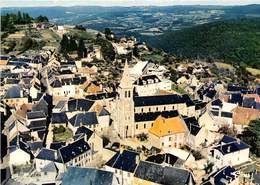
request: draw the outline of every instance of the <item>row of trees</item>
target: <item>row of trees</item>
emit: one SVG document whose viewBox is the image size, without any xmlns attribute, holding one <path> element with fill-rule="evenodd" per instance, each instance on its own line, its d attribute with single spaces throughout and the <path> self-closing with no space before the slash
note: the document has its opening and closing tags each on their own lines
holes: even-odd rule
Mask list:
<svg viewBox="0 0 260 185">
<path fill-rule="evenodd" d="M 12 13 L 10 14 L 1 15 L 1 31 L 12 32 L 16 31 L 14 25 L 19 24 L 28 24 L 33 22 L 48 22 L 48 18 L 45 16 L 41 16 L 41 15 L 35 18 L 35 19 L 32 17 L 27 13 L 21 13 L 19 10 L 17 14 Z"/>
</svg>

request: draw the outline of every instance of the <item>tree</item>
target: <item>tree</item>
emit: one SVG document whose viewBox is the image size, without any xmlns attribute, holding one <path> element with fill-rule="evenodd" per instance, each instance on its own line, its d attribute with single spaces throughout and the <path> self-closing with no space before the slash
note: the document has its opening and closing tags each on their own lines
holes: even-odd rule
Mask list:
<svg viewBox="0 0 260 185">
<path fill-rule="evenodd" d="M 78 47 L 76 41 L 73 37 L 70 37 L 69 42 L 68 52 L 69 51 L 76 51 Z"/>
<path fill-rule="evenodd" d="M 61 49 L 61 53 L 66 54 L 67 54 L 69 45 L 69 40 L 66 34 L 64 34 L 60 43 Z"/>
<path fill-rule="evenodd" d="M 82 25 L 76 25 L 74 28 L 79 30 L 86 31 L 86 27 L 85 29 Z"/>
<path fill-rule="evenodd" d="M 85 42 L 81 39 L 80 38 L 78 47 L 77 51 L 78 57 L 81 58 L 85 57 L 86 53 L 86 49 L 84 43 Z"/>
<path fill-rule="evenodd" d="M 45 16 L 39 15 L 41 16 L 39 16 L 34 20 L 39 23 L 40 22 L 48 22 L 49 21 L 47 17 Z"/>
<path fill-rule="evenodd" d="M 206 174 L 210 174 L 211 173 L 213 169 L 214 163 L 207 161 L 208 162 L 204 165 L 204 169 L 206 173 Z"/>
<path fill-rule="evenodd" d="M 258 120 L 251 121 L 248 127 L 246 127 L 244 131 L 243 131 L 241 135 L 239 135 L 239 138 L 246 143 L 251 146 L 250 151 L 258 157 L 260 157 L 260 119 L 256 119 Z"/>
<path fill-rule="evenodd" d="M 108 35 L 112 34 L 112 32 L 110 28 L 105 28 L 104 33 L 106 34 L 104 35 Z"/>
<path fill-rule="evenodd" d="M 100 37 L 99 37 L 95 40 L 95 44 L 100 45 L 101 47 L 101 51 L 103 55 L 105 60 L 112 61 L 115 59 L 115 52 L 113 47 L 111 43 L 105 39 L 104 39 Z"/>
<path fill-rule="evenodd" d="M 17 23 L 20 24 L 22 23 L 22 18 L 21 13 L 22 12 L 18 11 L 17 19 Z"/>
</svg>

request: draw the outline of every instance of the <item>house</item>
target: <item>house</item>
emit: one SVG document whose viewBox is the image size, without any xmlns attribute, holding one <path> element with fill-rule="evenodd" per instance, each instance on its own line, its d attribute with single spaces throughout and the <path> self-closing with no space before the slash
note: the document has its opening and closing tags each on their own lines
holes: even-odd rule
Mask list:
<svg viewBox="0 0 260 185">
<path fill-rule="evenodd" d="M 92 155 L 94 155 L 99 152 L 102 152 L 103 148 L 103 139 L 95 132 L 87 128 L 87 127 L 82 126 L 78 128 L 75 133 L 74 138 L 76 140 L 83 137 L 88 143 L 89 144 L 92 151 Z"/>
<path fill-rule="evenodd" d="M 239 172 L 237 170 L 230 166 L 226 166 L 224 167 L 210 175 L 208 180 L 202 183 L 202 185 L 235 185 L 239 184 Z"/>
<path fill-rule="evenodd" d="M 152 127 L 149 130 L 149 139 L 150 141 L 155 147 L 163 149 L 172 148 L 172 147 L 179 148 L 185 144 L 186 142 L 185 137 L 187 133 L 187 130 L 185 124 L 181 118 L 179 116 L 170 118 L 165 118 L 161 116 L 159 116 L 154 122 Z"/>
<path fill-rule="evenodd" d="M 205 127 L 206 129 L 210 131 L 214 131 L 216 132 L 218 131 L 220 127 L 214 118 L 213 114 L 209 111 L 205 111 L 199 118 L 198 120 L 201 127 Z"/>
<path fill-rule="evenodd" d="M 187 128 L 188 128 L 188 132 L 186 136 L 186 143 L 189 147 L 193 148 L 197 148 L 201 147 L 202 144 L 207 144 L 207 132 L 205 128 L 200 126 L 196 118 L 194 117 L 185 117 L 184 119 L 183 117 L 184 123 L 185 123 Z"/>
<path fill-rule="evenodd" d="M 163 116 L 161 117 L 169 118 L 179 116 L 179 115 L 178 111 L 174 110 L 174 111 L 151 112 L 143 113 L 135 113 L 134 117 L 135 125 L 135 134 L 138 135 L 142 133 L 148 133 L 148 130 L 152 127 L 154 122 L 158 116 Z"/>
<path fill-rule="evenodd" d="M 25 95 L 24 94 L 22 89 L 19 85 L 15 85 L 11 87 L 10 86 L 2 99 L 5 104 L 11 107 L 18 107 L 24 104 L 28 103 L 28 98 L 23 96 Z"/>
<path fill-rule="evenodd" d="M 28 129 L 29 127 L 31 131 L 41 130 L 46 128 L 47 124 L 46 114 L 42 111 L 33 111 L 31 112 L 27 112 L 27 120 L 26 125 L 27 123 Z"/>
<path fill-rule="evenodd" d="M 249 161 L 249 146 L 242 141 L 241 141 L 238 139 L 225 135 L 219 142 L 217 146 L 214 147 L 212 152 L 213 158 L 214 163 L 216 168 L 221 168 L 225 166 L 234 166 L 242 164 Z"/>
<path fill-rule="evenodd" d="M 49 165 L 54 162 L 59 172 L 61 173 L 65 171 L 66 166 L 62 163 L 61 158 L 59 151 L 54 149 L 42 148 L 35 157 L 35 166 L 37 171 L 40 172 L 48 165 Z"/>
<path fill-rule="evenodd" d="M 9 164 L 12 170 L 13 165 L 14 166 L 16 166 L 30 164 L 32 157 L 32 155 L 30 149 L 28 145 L 22 141 L 18 141 L 17 144 L 16 144 L 9 146 L 8 150 L 9 158 Z"/>
<path fill-rule="evenodd" d="M 136 170 L 134 174 L 134 177 L 133 184 L 137 185 L 141 185 L 145 184 L 150 185 L 168 185 L 172 184 L 177 185 L 195 185 L 195 182 L 192 173 L 187 170 L 183 169 L 175 168 L 171 167 L 163 166 L 153 163 L 145 161 L 141 161 Z"/>
<path fill-rule="evenodd" d="M 74 97 L 82 97 L 84 93 L 83 94 L 83 89 L 79 88 L 87 81 L 86 77 L 73 77 L 75 78 L 70 78 L 56 79 L 52 82 L 50 84 L 48 91 L 49 94 L 55 96 Z"/>
<path fill-rule="evenodd" d="M 100 105 L 101 104 L 96 104 L 95 108 L 94 106 L 92 110 L 94 111 L 92 112 L 96 112 L 99 125 L 101 132 L 104 129 L 108 128 L 110 125 L 110 113 L 106 109 L 105 107 Z"/>
<path fill-rule="evenodd" d="M 124 151 L 117 152 L 105 165 L 105 169 L 114 173 L 118 182 L 118 184 L 131 185 L 133 184 L 133 179 L 135 170 L 138 164 L 139 164 L 140 158 L 139 154 L 135 152 L 126 150 L 122 150 Z"/>
<path fill-rule="evenodd" d="M 95 112 L 87 112 L 85 113 L 79 113 L 75 115 L 71 118 L 70 117 L 68 127 L 74 132 L 75 132 L 77 128 L 81 126 L 85 126 L 92 130 L 100 130 L 98 121 L 97 116 Z"/>
<path fill-rule="evenodd" d="M 159 90 L 171 90 L 172 81 L 161 80 L 155 75 L 144 75 L 142 76 L 141 76 L 133 83 L 136 91 L 137 92 L 139 96 L 144 96 L 153 95 L 159 92 Z"/>
<path fill-rule="evenodd" d="M 233 126 L 235 130 L 239 133 L 241 133 L 244 129 L 244 128 L 248 126 L 250 122 L 259 118 L 260 118 L 260 110 L 250 108 L 238 107 L 232 110 L 233 114 Z"/>
<path fill-rule="evenodd" d="M 68 171 L 65 172 L 62 178 L 62 184 L 65 185 L 70 185 L 74 184 L 81 185 L 116 185 L 118 184 L 115 178 L 113 173 L 108 171 L 101 170 L 92 168 L 85 168 L 73 167 L 69 167 Z"/>
<path fill-rule="evenodd" d="M 36 157 L 35 161 L 37 170 L 40 170 L 49 163 L 54 162 L 57 166 L 60 172 L 64 172 L 68 166 L 87 166 L 92 160 L 92 154 L 91 149 L 89 145 L 84 139 L 85 138 L 79 138 L 79 139 L 69 144 L 64 146 L 62 144 L 61 146 L 58 150 L 52 149 L 42 148 Z"/>
<path fill-rule="evenodd" d="M 135 78 L 140 78 L 138 77 L 146 73 L 148 65 L 149 64 L 148 61 L 138 61 L 136 65 L 132 68 L 130 70 L 130 76 L 134 77 Z"/>
</svg>

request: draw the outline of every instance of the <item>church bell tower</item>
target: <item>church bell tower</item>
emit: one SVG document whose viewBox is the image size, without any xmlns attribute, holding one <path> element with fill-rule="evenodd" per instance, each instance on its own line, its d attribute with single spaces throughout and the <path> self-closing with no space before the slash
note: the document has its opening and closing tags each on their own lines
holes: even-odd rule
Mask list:
<svg viewBox="0 0 260 185">
<path fill-rule="evenodd" d="M 127 61 L 126 60 L 123 73 L 118 90 L 119 96 L 116 101 L 116 105 L 115 110 L 116 110 L 115 119 L 115 127 L 117 131 L 121 138 L 134 137 L 135 133 L 134 118 L 134 110 L 133 91 L 134 87 L 130 78 L 129 70 Z"/>
</svg>

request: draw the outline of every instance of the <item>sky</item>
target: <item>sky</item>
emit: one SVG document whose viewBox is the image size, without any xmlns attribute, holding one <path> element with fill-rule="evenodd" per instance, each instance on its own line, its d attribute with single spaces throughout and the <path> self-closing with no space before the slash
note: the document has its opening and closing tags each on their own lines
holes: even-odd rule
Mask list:
<svg viewBox="0 0 260 185">
<path fill-rule="evenodd" d="M 102 6 L 152 6 L 150 5 L 157 6 L 182 5 L 239 5 L 256 4 L 260 4 L 260 0 L 1 0 L 0 3 L 0 7 L 21 7 L 28 6 L 26 7 L 39 6 L 71 6 L 80 5 L 89 6 L 93 5 Z"/>
</svg>

